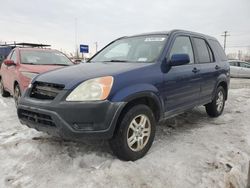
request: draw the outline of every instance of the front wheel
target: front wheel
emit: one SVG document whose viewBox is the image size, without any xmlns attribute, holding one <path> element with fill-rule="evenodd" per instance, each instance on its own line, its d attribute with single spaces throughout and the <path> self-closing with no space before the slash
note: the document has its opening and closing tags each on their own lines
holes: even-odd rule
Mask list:
<svg viewBox="0 0 250 188">
<path fill-rule="evenodd" d="M 110 146 L 113 152 L 119 159 L 127 161 L 134 161 L 144 156 L 150 148 L 153 142 L 155 134 L 155 128 L 156 124 L 154 115 L 152 111 L 148 106 L 140 104 L 133 107 L 126 112 L 118 125 L 117 130 L 114 135 L 114 136 L 110 141 Z"/>
<path fill-rule="evenodd" d="M 226 93 L 223 87 L 219 86 L 216 91 L 216 93 L 211 103 L 210 103 L 206 105 L 205 104 L 207 114 L 211 117 L 217 117 L 221 115 L 224 109 L 226 96 Z"/>
<path fill-rule="evenodd" d="M 2 97 L 9 97 L 10 96 L 9 92 L 7 92 L 4 88 L 3 82 L 1 78 L 0 80 L 0 93 Z"/>
</svg>

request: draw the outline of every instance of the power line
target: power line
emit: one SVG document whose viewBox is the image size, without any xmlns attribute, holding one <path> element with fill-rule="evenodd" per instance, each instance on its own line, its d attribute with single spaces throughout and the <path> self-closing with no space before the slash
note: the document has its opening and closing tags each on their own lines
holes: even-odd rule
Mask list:
<svg viewBox="0 0 250 188">
<path fill-rule="evenodd" d="M 224 50 L 226 50 L 226 40 L 228 36 L 230 36 L 228 33 L 228 31 L 224 31 L 224 34 L 220 36 L 223 36 L 224 38 Z"/>
</svg>

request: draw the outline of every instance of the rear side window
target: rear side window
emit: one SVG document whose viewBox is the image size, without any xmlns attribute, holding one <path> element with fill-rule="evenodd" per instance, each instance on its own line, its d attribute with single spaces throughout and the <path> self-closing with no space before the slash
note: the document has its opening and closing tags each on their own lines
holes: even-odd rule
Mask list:
<svg viewBox="0 0 250 188">
<path fill-rule="evenodd" d="M 200 63 L 209 63 L 214 61 L 213 54 L 210 48 L 204 39 L 196 38 L 194 38 L 194 42 L 196 46 L 197 51 L 198 55 L 197 53 L 198 61 Z"/>
<path fill-rule="evenodd" d="M 191 43 L 190 38 L 186 36 L 180 36 L 176 38 L 171 50 L 170 55 L 170 59 L 173 54 L 188 54 L 190 59 L 190 63 L 194 63 L 194 58 L 193 49 Z"/>
<path fill-rule="evenodd" d="M 211 45 L 212 45 L 212 49 L 213 47 L 214 51 L 218 52 L 217 53 L 220 61 L 227 61 L 228 59 L 225 53 L 225 52 L 218 41 L 214 40 L 209 40 Z"/>
</svg>

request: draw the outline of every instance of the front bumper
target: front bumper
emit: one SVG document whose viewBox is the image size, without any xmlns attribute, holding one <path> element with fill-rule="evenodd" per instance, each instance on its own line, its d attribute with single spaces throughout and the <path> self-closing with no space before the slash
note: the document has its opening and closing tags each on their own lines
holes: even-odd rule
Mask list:
<svg viewBox="0 0 250 188">
<path fill-rule="evenodd" d="M 50 101 L 40 100 L 34 99 L 27 97 L 27 92 L 21 99 L 18 108 L 18 116 L 21 123 L 26 125 L 39 131 L 45 132 L 51 135 L 63 137 L 63 138 L 73 140 L 81 140 L 85 138 L 93 138 L 108 139 L 112 137 L 116 126 L 116 123 L 121 111 L 125 104 L 124 102 L 115 103 L 108 101 L 82 102 L 70 102 L 54 100 Z"/>
</svg>

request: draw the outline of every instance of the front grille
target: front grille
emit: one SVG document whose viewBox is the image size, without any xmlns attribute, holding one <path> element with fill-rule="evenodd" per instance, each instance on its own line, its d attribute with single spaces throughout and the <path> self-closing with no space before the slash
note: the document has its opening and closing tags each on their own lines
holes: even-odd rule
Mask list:
<svg viewBox="0 0 250 188">
<path fill-rule="evenodd" d="M 55 84 L 40 82 L 35 82 L 33 85 L 30 95 L 31 98 L 33 98 L 45 100 L 53 100 L 59 93 L 64 87 L 64 85 Z"/>
<path fill-rule="evenodd" d="M 51 116 L 44 114 L 34 112 L 26 110 L 21 110 L 23 109 L 19 110 L 19 118 L 24 120 L 28 120 L 28 121 L 40 124 L 49 126 L 54 127 L 56 126 L 52 118 L 51 117 Z"/>
</svg>

